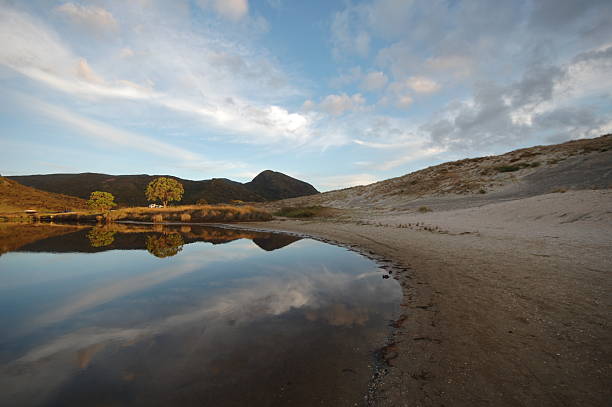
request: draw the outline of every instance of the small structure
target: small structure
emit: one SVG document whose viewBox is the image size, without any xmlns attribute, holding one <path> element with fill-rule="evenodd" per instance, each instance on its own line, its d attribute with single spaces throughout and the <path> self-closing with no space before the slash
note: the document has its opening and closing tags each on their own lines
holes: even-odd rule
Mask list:
<svg viewBox="0 0 612 407">
<path fill-rule="evenodd" d="M 32 209 L 29 209 L 25 210 L 25 213 L 28 214 L 36 214 L 37 212 L 37 210 Z"/>
<path fill-rule="evenodd" d="M 150 204 L 149 207 L 150 208 L 164 208 L 164 205 L 160 205 L 156 204 L 152 203 L 154 204 Z"/>
</svg>

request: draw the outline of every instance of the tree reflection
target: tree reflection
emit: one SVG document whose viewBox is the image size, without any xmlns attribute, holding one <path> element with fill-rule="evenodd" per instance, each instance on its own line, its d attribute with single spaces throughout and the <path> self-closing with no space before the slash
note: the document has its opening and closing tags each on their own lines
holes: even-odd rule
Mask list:
<svg viewBox="0 0 612 407">
<path fill-rule="evenodd" d="M 102 247 L 110 245 L 114 242 L 114 236 L 116 232 L 102 227 L 97 227 L 92 229 L 87 233 L 87 238 L 89 239 L 91 247 Z"/>
<path fill-rule="evenodd" d="M 178 233 L 169 233 L 171 234 L 153 235 L 146 236 L 146 243 L 147 251 L 157 257 L 162 258 L 174 256 L 182 250 L 184 243 L 183 237 Z"/>
</svg>

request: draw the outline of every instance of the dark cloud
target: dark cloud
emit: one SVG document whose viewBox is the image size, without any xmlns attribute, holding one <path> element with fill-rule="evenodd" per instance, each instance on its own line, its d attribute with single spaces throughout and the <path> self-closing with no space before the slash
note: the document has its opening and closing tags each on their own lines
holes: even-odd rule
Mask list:
<svg viewBox="0 0 612 407">
<path fill-rule="evenodd" d="M 421 130 L 430 135 L 432 144 L 454 150 L 462 150 L 466 151 L 498 144 L 509 144 L 540 134 L 551 140 L 556 141 L 579 137 L 599 135 L 598 130 L 612 119 L 610 114 L 602 113 L 598 106 L 570 105 L 559 103 L 558 87 L 567 84 L 567 91 L 571 90 L 571 78 L 572 64 L 558 66 L 536 66 L 526 71 L 521 79 L 506 85 L 500 85 L 496 82 L 481 82 L 476 85 L 471 103 L 452 103 L 440 113 L 439 117 L 422 126 Z M 600 62 L 612 63 L 611 47 L 600 51 L 583 53 L 573 58 L 573 62 Z M 612 104 L 610 89 L 604 89 L 603 104 L 609 108 Z"/>
<path fill-rule="evenodd" d="M 609 0 L 584 0 L 580 1 L 574 0 L 538 0 L 533 2 L 533 9 L 529 21 L 529 25 L 536 29 L 545 29 L 558 30 L 580 22 L 586 17 L 594 18 L 593 13 L 609 20 L 612 10 L 612 6 Z M 607 15 L 601 13 L 607 11 Z M 594 19 L 599 21 L 599 18 Z"/>
</svg>

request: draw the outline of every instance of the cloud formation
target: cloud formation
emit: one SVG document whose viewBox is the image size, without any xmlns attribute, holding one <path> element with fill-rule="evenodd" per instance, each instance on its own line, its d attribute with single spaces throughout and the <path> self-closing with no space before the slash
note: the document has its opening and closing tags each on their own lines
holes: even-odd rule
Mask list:
<svg viewBox="0 0 612 407">
<path fill-rule="evenodd" d="M 55 12 L 64 17 L 70 22 L 88 30 L 99 32 L 117 31 L 119 28 L 119 24 L 111 13 L 104 8 L 93 5 L 83 5 L 70 2 L 58 6 L 55 8 Z"/>
<path fill-rule="evenodd" d="M 236 21 L 240 20 L 248 14 L 249 7 L 248 0 L 198 0 L 198 4 L 205 8 L 211 7 L 220 15 L 225 18 L 229 20 Z"/>
</svg>

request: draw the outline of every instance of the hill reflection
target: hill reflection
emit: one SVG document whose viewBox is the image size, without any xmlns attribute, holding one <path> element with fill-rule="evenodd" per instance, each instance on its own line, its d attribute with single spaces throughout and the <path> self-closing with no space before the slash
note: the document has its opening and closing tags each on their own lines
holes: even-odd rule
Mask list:
<svg viewBox="0 0 612 407">
<path fill-rule="evenodd" d="M 153 255 L 161 258 L 174 256 L 182 250 L 183 246 L 197 242 L 206 242 L 214 245 L 227 243 L 241 239 L 250 239 L 261 249 L 267 251 L 275 251 L 302 239 L 299 237 L 282 234 L 192 225 L 151 225 L 129 224 L 111 224 L 89 228 L 83 228 L 66 234 L 58 235 L 50 228 L 48 234 L 38 234 L 33 236 L 33 240 L 25 242 L 17 247 L 13 246 L 11 251 L 33 252 L 68 253 L 78 252 L 89 253 L 101 252 L 111 250 L 146 250 Z"/>
</svg>

